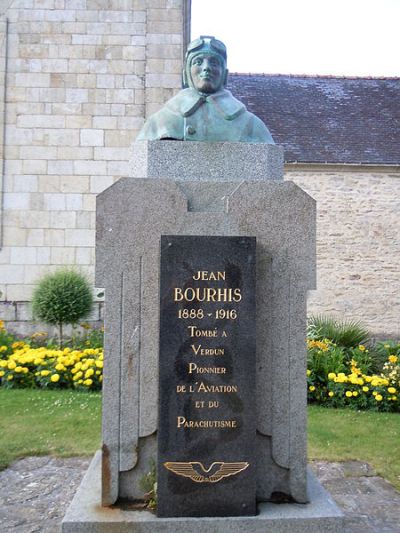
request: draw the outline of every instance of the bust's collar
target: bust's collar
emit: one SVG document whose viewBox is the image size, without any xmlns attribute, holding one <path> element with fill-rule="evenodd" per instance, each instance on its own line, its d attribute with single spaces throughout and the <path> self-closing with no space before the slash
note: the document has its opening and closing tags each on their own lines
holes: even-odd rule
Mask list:
<svg viewBox="0 0 400 533">
<path fill-rule="evenodd" d="M 169 107 L 173 110 L 178 112 L 185 117 L 188 117 L 195 113 L 205 102 L 215 106 L 218 112 L 223 116 L 225 120 L 232 120 L 245 111 L 245 105 L 232 96 L 232 94 L 227 90 L 223 89 L 215 93 L 208 95 L 200 94 L 192 88 L 188 88 L 179 92 L 167 105 Z"/>
</svg>

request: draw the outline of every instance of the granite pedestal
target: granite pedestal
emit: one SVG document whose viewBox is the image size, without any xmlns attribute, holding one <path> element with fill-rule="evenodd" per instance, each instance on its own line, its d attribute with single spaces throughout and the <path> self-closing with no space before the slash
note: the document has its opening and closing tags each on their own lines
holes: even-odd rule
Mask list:
<svg viewBox="0 0 400 533">
<path fill-rule="evenodd" d="M 257 516 L 248 517 L 214 518 L 158 518 L 151 511 L 138 511 L 126 504 L 122 506 L 102 507 L 99 503 L 101 496 L 101 451 L 94 458 L 65 516 L 62 526 L 62 533 L 224 533 L 228 532 L 233 533 L 340 533 L 344 526 L 344 517 L 342 513 L 311 471 L 308 471 L 307 483 L 310 500 L 308 504 L 282 503 L 259 503 Z"/>
<path fill-rule="evenodd" d="M 324 515 L 325 493 L 314 489 L 316 482 L 308 480 L 306 444 L 306 298 L 308 290 L 315 288 L 315 201 L 292 182 L 283 182 L 283 160 L 281 147 L 235 143 L 183 143 L 171 141 L 143 142 L 134 144 L 132 177 L 122 179 L 97 197 L 96 258 L 96 285 L 106 289 L 105 324 L 106 329 L 103 398 L 102 505 L 107 506 L 143 497 L 139 481 L 148 470 L 150 461 L 157 458 L 160 246 L 161 235 L 193 235 L 255 237 L 257 242 L 256 265 L 256 330 L 256 388 L 254 398 L 254 414 L 256 425 L 256 498 L 261 512 L 256 518 L 202 519 L 170 519 L 160 522 L 147 513 L 126 514 L 120 509 L 121 523 L 115 531 L 218 531 L 234 530 L 265 531 L 270 511 L 278 531 L 309 531 L 310 524 L 322 524 L 315 531 L 340 531 L 341 523 L 338 511 Z M 297 503 L 274 506 L 265 502 L 280 494 Z M 106 526 L 96 519 L 93 531 L 105 531 Z M 99 516 L 106 518 L 112 510 L 102 509 L 97 501 Z M 312 522 L 307 522 L 307 509 L 312 509 Z M 64 531 L 68 531 L 70 519 L 67 514 Z M 134 516 L 134 527 L 127 517 Z"/>
<path fill-rule="evenodd" d="M 257 290 L 256 294 L 257 332 L 256 394 L 254 400 L 257 434 L 257 500 L 268 500 L 273 492 L 282 492 L 299 502 L 306 502 L 306 375 L 305 352 L 306 320 L 306 291 L 314 286 L 315 228 L 315 202 L 292 182 L 225 182 L 220 204 L 214 205 L 208 210 L 209 182 L 195 183 L 195 193 L 191 188 L 192 182 L 179 183 L 169 179 L 122 179 L 98 197 L 97 242 L 97 285 L 106 287 L 105 325 L 106 329 L 103 400 L 104 485 L 103 502 L 111 505 L 119 498 L 140 498 L 138 481 L 148 469 L 149 460 L 156 457 L 158 394 L 159 279 L 159 252 L 161 235 L 212 235 L 253 236 L 257 238 Z M 197 201 L 195 208 L 188 209 L 192 195 Z"/>
</svg>

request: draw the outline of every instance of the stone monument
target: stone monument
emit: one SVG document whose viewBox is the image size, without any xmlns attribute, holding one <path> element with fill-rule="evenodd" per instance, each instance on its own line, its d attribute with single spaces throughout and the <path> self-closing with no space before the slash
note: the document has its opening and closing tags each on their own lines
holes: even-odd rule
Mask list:
<svg viewBox="0 0 400 533">
<path fill-rule="evenodd" d="M 96 285 L 106 289 L 103 413 L 103 448 L 98 452 L 63 522 L 63 533 L 81 531 L 201 532 L 246 531 L 342 531 L 342 514 L 306 467 L 306 295 L 315 285 L 315 201 L 293 183 L 283 181 L 283 152 L 273 141 L 268 129 L 226 91 L 226 48 L 213 37 L 202 37 L 189 45 L 183 74 L 187 87 L 147 121 L 132 149 L 131 176 L 120 180 L 97 197 Z M 158 463 L 158 517 L 148 511 L 131 510 L 133 503 L 144 496 L 139 484 L 153 459 Z"/>
</svg>

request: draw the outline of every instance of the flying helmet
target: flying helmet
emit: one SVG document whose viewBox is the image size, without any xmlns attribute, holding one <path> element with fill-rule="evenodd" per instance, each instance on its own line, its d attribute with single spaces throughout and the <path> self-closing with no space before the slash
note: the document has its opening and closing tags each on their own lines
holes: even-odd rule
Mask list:
<svg viewBox="0 0 400 533">
<path fill-rule="evenodd" d="M 222 63 L 225 72 L 223 80 L 223 86 L 226 86 L 228 76 L 227 63 L 227 54 L 226 47 L 223 42 L 218 40 L 213 36 L 200 36 L 200 38 L 196 39 L 189 43 L 185 57 L 185 63 L 183 73 L 183 83 L 184 87 L 193 87 L 190 71 L 191 62 L 194 57 L 200 54 L 205 54 L 216 55 Z"/>
</svg>

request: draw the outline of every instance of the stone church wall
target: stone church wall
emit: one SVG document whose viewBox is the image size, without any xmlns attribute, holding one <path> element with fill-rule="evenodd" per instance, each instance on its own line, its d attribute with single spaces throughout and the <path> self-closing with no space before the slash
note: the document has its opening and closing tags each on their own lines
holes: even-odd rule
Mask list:
<svg viewBox="0 0 400 533">
<path fill-rule="evenodd" d="M 309 293 L 309 312 L 317 314 L 327 314 L 343 318 L 359 320 L 366 324 L 374 335 L 400 337 L 400 269 L 399 265 L 400 251 L 400 169 L 341 166 L 326 168 L 321 167 L 297 169 L 288 165 L 285 178 L 295 182 L 317 200 L 317 290 Z"/>
<path fill-rule="evenodd" d="M 63 265 L 77 264 L 92 277 L 94 260 L 94 222 L 95 196 L 120 177 L 126 175 L 129 147 L 143 123 L 143 117 L 153 112 L 181 86 L 181 65 L 183 34 L 182 0 L 13 0 L 4 14 L 2 28 L 8 44 L 5 96 L 5 139 L 3 187 L 2 246 L 0 253 L 0 288 L 2 301 L 29 301 L 35 282 L 43 273 Z"/>
</svg>

